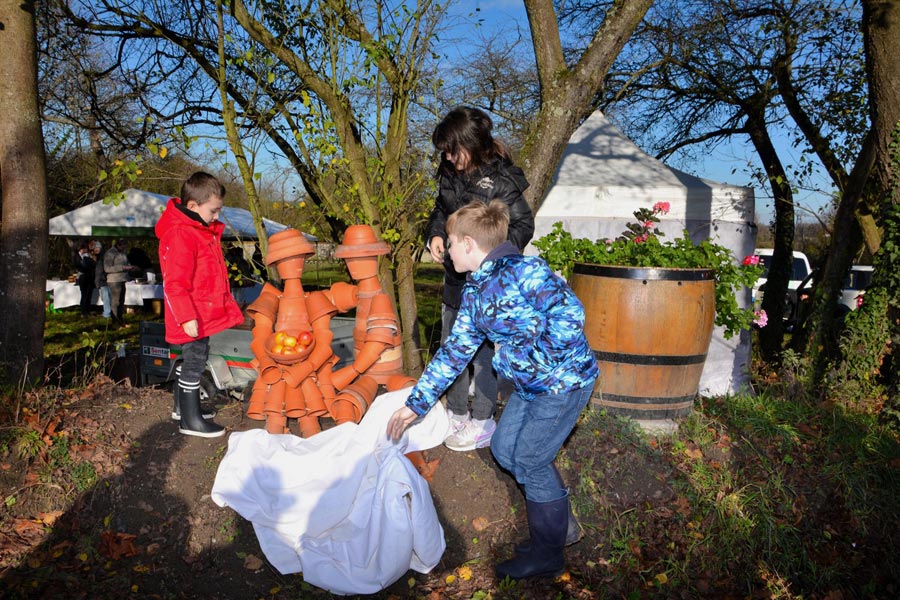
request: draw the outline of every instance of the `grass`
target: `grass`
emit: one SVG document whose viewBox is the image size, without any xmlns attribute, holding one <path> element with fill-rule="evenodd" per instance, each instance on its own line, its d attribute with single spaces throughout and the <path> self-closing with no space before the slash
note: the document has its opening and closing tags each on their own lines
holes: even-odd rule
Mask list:
<svg viewBox="0 0 900 600">
<path fill-rule="evenodd" d="M 670 597 L 675 590 L 683 597 L 762 596 L 773 598 L 824 597 L 840 593 L 847 597 L 892 597 L 900 580 L 900 557 L 894 552 L 900 537 L 900 446 L 897 434 L 870 415 L 833 405 L 784 399 L 766 390 L 757 396 L 741 395 L 701 400 L 674 434 L 651 438 L 625 421 L 595 409 L 584 414 L 559 461 L 572 488 L 573 504 L 585 528 L 600 533 L 598 553 L 606 568 L 602 583 L 610 597 L 633 597 L 636 578 L 642 582 L 642 593 L 634 597 Z M 627 467 L 644 462 L 657 471 L 666 466 L 665 481 L 675 494 L 671 500 L 630 505 L 615 501 L 616 485 L 627 489 Z M 599 444 L 602 450 L 592 454 L 584 449 Z"/>
</svg>

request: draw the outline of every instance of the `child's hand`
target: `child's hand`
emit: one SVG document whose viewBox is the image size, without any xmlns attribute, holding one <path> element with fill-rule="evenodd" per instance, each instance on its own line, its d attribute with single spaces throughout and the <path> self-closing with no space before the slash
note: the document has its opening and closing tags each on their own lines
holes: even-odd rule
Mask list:
<svg viewBox="0 0 900 600">
<path fill-rule="evenodd" d="M 198 335 L 198 323 L 196 319 L 182 323 L 182 327 L 185 332 L 189 337 L 196 338 Z"/>
<path fill-rule="evenodd" d="M 419 416 L 409 408 L 405 406 L 397 410 L 390 418 L 387 429 L 387 436 L 395 442 L 398 441 L 409 424 L 413 422 Z"/>
</svg>

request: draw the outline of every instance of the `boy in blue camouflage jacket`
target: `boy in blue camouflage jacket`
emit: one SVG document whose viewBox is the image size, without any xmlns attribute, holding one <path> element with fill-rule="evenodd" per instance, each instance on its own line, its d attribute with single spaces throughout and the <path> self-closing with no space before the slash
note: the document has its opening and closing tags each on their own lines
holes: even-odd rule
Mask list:
<svg viewBox="0 0 900 600">
<path fill-rule="evenodd" d="M 513 383 L 515 389 L 503 411 L 490 448 L 499 465 L 510 471 L 524 491 L 531 540 L 516 547 L 516 556 L 495 567 L 499 578 L 552 577 L 561 574 L 564 567 L 563 546 L 577 540 L 581 533 L 569 510 L 568 492 L 553 461 L 587 403 L 599 373 L 595 357 L 585 337 L 583 306 L 565 282 L 540 258 L 523 256 L 507 239 L 508 206 L 496 200 L 488 204 L 473 202 L 454 213 L 447 221 L 448 249 L 456 271 L 469 273 L 463 290 L 460 310 L 450 334 L 430 362 L 403 407 L 393 414 L 388 424 L 387 435 L 397 441 L 410 423 L 430 410 L 463 369 L 486 338 L 495 343 L 494 370 Z"/>
</svg>

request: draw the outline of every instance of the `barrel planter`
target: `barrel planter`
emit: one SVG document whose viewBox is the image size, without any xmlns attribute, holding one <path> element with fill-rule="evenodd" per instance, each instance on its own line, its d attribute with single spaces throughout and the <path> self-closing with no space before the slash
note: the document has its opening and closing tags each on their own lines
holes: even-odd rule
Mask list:
<svg viewBox="0 0 900 600">
<path fill-rule="evenodd" d="M 585 307 L 585 334 L 597 359 L 601 374 L 590 401 L 593 405 L 604 408 L 610 413 L 638 419 L 670 419 L 686 416 L 691 410 L 698 388 L 712 334 L 715 310 L 714 272 L 707 269 L 646 268 L 609 266 L 575 263 L 569 284 Z"/>
</svg>

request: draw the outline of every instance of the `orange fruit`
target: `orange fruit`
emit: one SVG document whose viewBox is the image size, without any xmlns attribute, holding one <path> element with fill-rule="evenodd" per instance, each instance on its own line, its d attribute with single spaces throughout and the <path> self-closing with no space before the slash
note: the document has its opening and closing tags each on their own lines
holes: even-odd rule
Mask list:
<svg viewBox="0 0 900 600">
<path fill-rule="evenodd" d="M 283 340 L 283 345 L 287 348 L 292 348 L 296 346 L 297 342 L 297 338 L 293 336 L 286 335 Z"/>
<path fill-rule="evenodd" d="M 277 332 L 274 337 L 274 343 L 277 344 L 283 344 L 286 334 L 283 332 Z"/>
<path fill-rule="evenodd" d="M 276 343 L 272 348 L 272 352 L 276 354 L 282 354 L 284 349 L 283 345 L 282 344 Z"/>
</svg>

